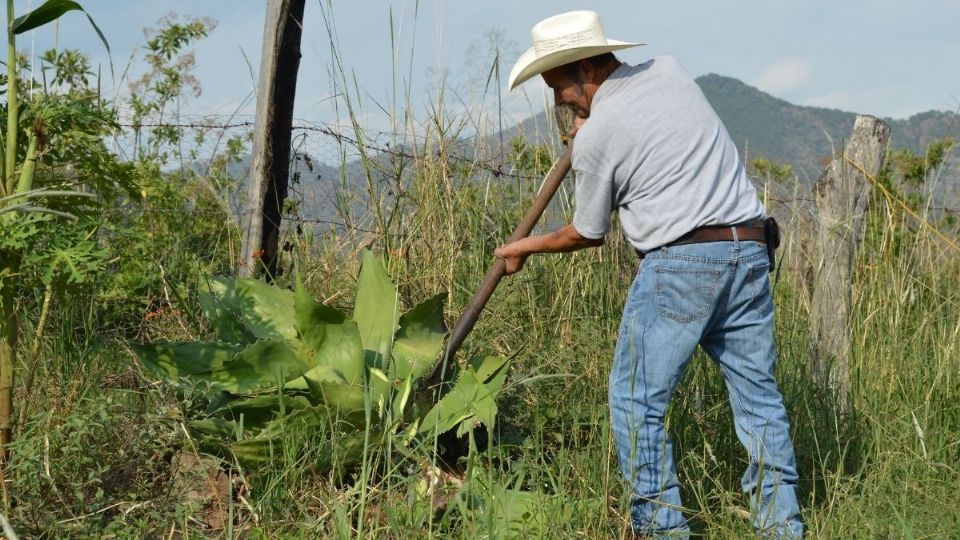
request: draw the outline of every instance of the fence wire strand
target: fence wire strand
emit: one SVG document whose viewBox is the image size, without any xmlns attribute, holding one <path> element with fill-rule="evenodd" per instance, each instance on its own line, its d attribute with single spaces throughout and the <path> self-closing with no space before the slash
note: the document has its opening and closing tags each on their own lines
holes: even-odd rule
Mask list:
<svg viewBox="0 0 960 540">
<path fill-rule="evenodd" d="M 343 144 L 352 147 L 358 155 L 388 156 L 393 159 L 420 161 L 429 156 L 428 152 L 415 152 L 407 145 L 392 148 L 389 143 L 383 144 L 360 140 L 357 136 L 348 135 L 334 128 L 301 121 L 291 126 L 294 132 L 318 134 L 328 138 L 341 147 L 326 156 L 335 158 L 319 161 L 325 165 L 334 167 L 346 165 Z M 503 145 L 497 145 L 500 149 L 497 156 L 484 160 L 475 155 L 470 156 L 453 153 L 436 153 L 437 157 L 485 172 L 498 179 L 508 179 L 541 181 L 542 177 L 511 171 L 504 157 Z M 201 120 L 182 122 L 122 122 L 117 126 L 129 129 L 141 129 L 170 128 L 190 130 L 219 130 L 252 129 L 256 124 L 251 120 L 219 122 Z M 865 174 L 857 164 L 846 161 L 856 168 L 893 203 L 902 207 L 925 228 L 931 231 L 960 253 L 960 247 L 932 225 L 906 203 L 895 197 L 879 183 L 877 179 Z M 287 216 L 282 218 L 285 222 L 297 224 L 318 224 L 364 233 L 384 233 L 350 223 L 317 217 Z M 816 205 L 816 198 L 797 194 L 785 197 L 767 193 L 763 200 L 791 208 L 801 205 Z M 924 205 L 925 210 L 953 216 L 960 215 L 960 209 L 937 205 Z M 291 179 L 289 189 L 295 193 L 301 201 L 306 201 L 310 195 L 321 197 L 320 193 L 309 194 L 296 189 L 297 180 Z M 308 169 L 313 170 L 310 152 L 298 150 L 292 153 L 291 159 L 301 158 L 308 161 Z M 397 137 L 398 133 L 380 132 L 378 136 Z M 326 193 L 327 203 L 335 204 L 330 195 Z M 464 144 L 469 141 L 457 141 Z"/>
</svg>

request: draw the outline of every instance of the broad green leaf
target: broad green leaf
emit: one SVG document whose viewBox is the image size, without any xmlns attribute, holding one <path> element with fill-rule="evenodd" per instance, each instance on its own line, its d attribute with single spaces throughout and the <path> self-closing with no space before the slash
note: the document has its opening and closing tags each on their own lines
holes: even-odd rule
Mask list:
<svg viewBox="0 0 960 540">
<path fill-rule="evenodd" d="M 364 368 L 363 352 L 358 325 L 339 310 L 316 301 L 303 289 L 302 284 L 298 283 L 294 301 L 296 325 L 305 349 L 304 356 L 311 368 L 326 366 L 336 371 L 342 379 L 351 384 L 361 384 L 363 380 Z"/>
<path fill-rule="evenodd" d="M 245 348 L 236 344 L 212 343 L 161 344 L 138 346 L 134 348 L 142 362 L 156 375 L 172 380 L 183 379 L 194 382 L 205 382 L 220 390 L 236 394 L 253 392 L 272 387 L 299 376 L 306 370 L 304 365 L 284 342 L 275 340 L 257 342 Z"/>
<path fill-rule="evenodd" d="M 265 340 L 257 342 L 238 353 L 234 359 L 210 371 L 207 375 L 211 383 L 228 392 L 236 394 L 253 392 L 277 386 L 302 375 L 307 369 L 306 365 L 292 350 L 287 344 L 279 340 Z"/>
<path fill-rule="evenodd" d="M 468 370 L 463 372 L 451 390 L 425 415 L 420 424 L 421 433 L 438 435 L 449 431 L 471 417 L 473 413 L 473 406 L 481 389 L 482 385 L 473 371 Z"/>
<path fill-rule="evenodd" d="M 342 373 L 330 366 L 324 365 L 320 365 L 312 368 L 304 373 L 303 377 L 297 379 L 286 386 L 287 389 L 302 390 L 310 390 L 306 380 L 308 377 L 316 382 L 326 382 L 338 384 L 348 384 Z"/>
<path fill-rule="evenodd" d="M 339 373 L 328 366 L 317 366 L 284 387 L 290 390 L 308 390 L 315 403 L 322 404 L 333 418 L 343 420 L 356 427 L 362 427 L 365 421 L 365 413 L 364 388 L 362 384 L 348 384 Z"/>
<path fill-rule="evenodd" d="M 208 343 L 194 342 L 190 343 L 150 344 L 146 345 L 132 345 L 133 350 L 144 365 L 156 376 L 172 381 L 176 381 L 182 377 L 207 374 L 213 370 L 221 368 L 224 364 L 230 362 L 243 348 L 237 345 L 220 342 Z"/>
<path fill-rule="evenodd" d="M 291 411 L 311 407 L 308 399 L 302 396 L 288 395 L 274 391 L 270 393 L 251 397 L 231 400 L 215 412 L 239 423 L 242 419 L 243 430 L 259 429 L 282 413 L 289 414 Z"/>
<path fill-rule="evenodd" d="M 503 387 L 508 372 L 505 368 L 494 374 L 491 379 L 482 384 L 476 395 L 476 400 L 472 406 L 472 417 L 458 426 L 457 436 L 461 437 L 478 424 L 482 424 L 492 431 L 495 426 L 496 417 L 498 410 L 496 403 L 496 398 Z"/>
<path fill-rule="evenodd" d="M 386 402 L 391 396 L 392 383 L 388 376 L 382 370 L 375 368 L 370 368 L 367 384 L 371 397 L 371 401 L 378 406 L 374 409 L 381 413 L 386 406 Z"/>
<path fill-rule="evenodd" d="M 203 418 L 205 419 L 193 421 L 188 424 L 188 428 L 192 431 L 200 434 L 217 437 L 223 439 L 230 439 L 236 434 L 236 425 L 234 422 L 218 418 Z"/>
<path fill-rule="evenodd" d="M 274 286 L 257 279 L 236 279 L 236 289 L 241 301 L 241 317 L 249 331 L 261 339 L 277 337 L 293 341 L 297 336 L 295 324 L 294 296 L 291 291 Z"/>
<path fill-rule="evenodd" d="M 323 404 L 328 408 L 330 415 L 338 415 L 354 425 L 363 425 L 363 416 L 357 423 L 357 413 L 363 414 L 365 410 L 364 387 L 360 385 L 315 380 L 311 377 L 305 376 L 306 381 L 311 395 L 315 401 Z"/>
<path fill-rule="evenodd" d="M 457 433 L 460 437 L 476 425 L 481 423 L 493 430 L 497 413 L 496 398 L 505 383 L 507 372 L 507 361 L 497 357 L 485 357 L 471 360 L 447 394 L 424 416 L 420 424 L 420 433 L 431 434 L 441 434 L 457 427 Z M 481 375 L 489 378 L 485 382 L 480 379 Z"/>
<path fill-rule="evenodd" d="M 81 5 L 75 1 L 67 0 L 50 0 L 26 14 L 15 18 L 11 28 L 15 34 L 20 34 L 51 22 L 66 13 L 75 10 L 84 11 Z"/>
<path fill-rule="evenodd" d="M 211 278 L 201 283 L 198 291 L 200 306 L 205 316 L 221 340 L 233 343 L 250 343 L 255 340 L 254 336 L 247 331 L 238 314 L 239 310 L 239 305 L 235 303 L 231 305 L 226 304 L 224 299 L 238 299 L 233 291 L 234 284 L 232 279 Z"/>
<path fill-rule="evenodd" d="M 226 455 L 227 444 L 236 438 L 238 428 L 235 422 L 226 420 L 219 418 L 212 417 L 189 422 L 187 426 L 189 433 L 199 442 L 199 447 L 202 451 L 217 455 Z"/>
<path fill-rule="evenodd" d="M 400 317 L 393 349 L 391 378 L 404 379 L 408 377 L 418 380 L 432 368 L 443 347 L 443 341 L 447 331 L 443 318 L 443 311 L 446 294 L 439 294 L 423 302 Z"/>
<path fill-rule="evenodd" d="M 316 366 L 305 372 L 302 376 L 287 382 L 284 387 L 286 390 L 305 391 L 309 391 L 310 387 L 306 379 L 308 376 L 317 383 L 321 381 L 340 384 L 345 384 L 346 381 L 341 374 L 330 366 Z"/>
<path fill-rule="evenodd" d="M 404 413 L 413 388 L 412 378 L 406 377 L 399 385 L 394 394 L 391 406 L 387 420 L 386 430 L 394 435 L 404 419 Z"/>
<path fill-rule="evenodd" d="M 497 531 L 502 531 L 506 538 L 542 538 L 554 536 L 564 524 L 569 524 L 575 514 L 573 500 L 560 496 L 508 488 L 498 482 L 491 487 L 481 486 L 482 493 L 474 497 L 476 512 L 471 518 Z M 582 515 L 592 515 L 586 512 Z"/>
<path fill-rule="evenodd" d="M 229 446 L 236 457 L 242 462 L 249 463 L 262 463 L 282 455 L 284 439 L 286 434 L 304 430 L 311 431 L 329 424 L 323 408 L 309 407 L 310 408 L 299 409 L 289 414 L 271 421 L 255 436 L 238 441 Z"/>
<path fill-rule="evenodd" d="M 508 363 L 508 358 L 501 356 L 474 356 L 468 361 L 468 365 L 473 369 L 476 374 L 478 379 L 483 382 L 487 382 L 495 375 Z"/>
<path fill-rule="evenodd" d="M 221 308 L 233 314 L 250 334 L 259 339 L 281 338 L 288 340 L 296 340 L 297 334 L 295 323 L 294 295 L 291 291 L 279 288 L 256 279 L 213 278 L 210 283 L 209 289 Z M 236 337 L 236 329 L 230 322 L 223 322 L 230 326 L 224 329 L 232 337 Z M 219 321 L 224 320 L 225 315 L 221 316 L 217 311 L 212 314 Z M 222 328 L 217 326 L 218 332 Z"/>
<path fill-rule="evenodd" d="M 298 410 L 286 416 L 270 422 L 257 436 L 235 442 L 230 445 L 231 450 L 239 461 L 249 464 L 261 464 L 280 457 L 285 450 L 302 451 L 300 447 L 293 449 L 283 447 L 284 443 L 290 440 L 289 434 L 297 432 L 304 433 L 319 430 L 330 433 L 322 449 L 311 448 L 316 453 L 314 465 L 322 471 L 333 466 L 342 467 L 362 462 L 365 433 L 354 429 L 341 433 L 336 430 L 338 424 L 327 416 L 327 410 L 323 407 L 312 407 Z M 375 444 L 379 436 L 371 433 L 371 443 Z"/>
<path fill-rule="evenodd" d="M 364 359 L 367 366 L 385 369 L 392 349 L 394 334 L 396 330 L 398 306 L 398 294 L 380 260 L 369 250 L 364 250 L 362 264 L 359 278 L 353 318 L 357 323 L 364 352 Z"/>
<path fill-rule="evenodd" d="M 57 19 L 69 11 L 78 10 L 84 13 L 105 47 L 110 54 L 110 46 L 102 32 L 90 15 L 85 12 L 79 3 L 69 0 L 47 0 L 46 2 L 28 13 L 14 19 L 11 28 L 14 34 L 20 34 L 44 25 Z"/>
<path fill-rule="evenodd" d="M 281 439 L 277 436 L 259 436 L 251 438 L 240 440 L 229 445 L 230 450 L 239 462 L 248 465 L 263 464 L 267 463 L 282 451 L 280 444 Z"/>
</svg>

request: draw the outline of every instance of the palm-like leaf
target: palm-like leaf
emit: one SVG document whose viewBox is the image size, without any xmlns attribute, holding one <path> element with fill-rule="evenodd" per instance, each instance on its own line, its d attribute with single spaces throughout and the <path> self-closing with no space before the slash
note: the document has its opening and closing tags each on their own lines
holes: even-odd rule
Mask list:
<svg viewBox="0 0 960 540">
<path fill-rule="evenodd" d="M 460 374 L 450 391 L 430 410 L 426 413 L 420 423 L 421 434 L 444 433 L 457 427 L 457 435 L 461 436 L 476 425 L 482 424 L 493 430 L 497 410 L 495 398 L 502 389 L 507 375 L 507 361 L 501 357 L 484 357 L 474 359 Z"/>
<path fill-rule="evenodd" d="M 298 284 L 294 303 L 296 324 L 303 347 L 303 354 L 306 355 L 311 368 L 326 366 L 339 375 L 345 383 L 353 385 L 362 383 L 364 370 L 361 340 L 358 324 L 336 309 L 316 301 Z M 315 376 L 316 381 L 322 379 Z"/>
<path fill-rule="evenodd" d="M 374 367 L 382 370 L 386 369 L 397 325 L 399 304 L 397 291 L 388 276 L 384 267 L 372 252 L 364 251 L 359 278 L 353 318 L 357 323 L 364 351 L 364 359 L 367 366 Z"/>
<path fill-rule="evenodd" d="M 407 437 L 427 437 L 455 429 L 460 436 L 480 423 L 493 428 L 497 409 L 495 400 L 507 376 L 507 360 L 500 357 L 477 358 L 463 366 L 449 391 L 435 404 L 435 389 L 422 389 L 419 380 L 433 367 L 442 349 L 446 329 L 443 318 L 445 294 L 436 295 L 398 317 L 398 294 L 379 258 L 364 252 L 353 318 L 312 298 L 298 281 L 295 293 L 248 279 L 212 279 L 200 293 L 202 311 L 222 341 L 213 343 L 157 344 L 134 347 L 139 357 L 154 375 L 177 382 L 204 383 L 217 392 L 208 411 L 209 417 L 190 424 L 202 444 L 222 453 L 229 449 L 240 461 L 259 463 L 278 455 L 290 430 L 322 431 L 338 442 L 332 444 L 333 454 L 321 462 L 347 464 L 360 455 L 337 455 L 353 450 L 366 433 L 376 441 L 402 428 Z"/>
<path fill-rule="evenodd" d="M 104 35 L 93 19 L 83 8 L 79 3 L 71 0 L 47 0 L 45 3 L 24 15 L 15 18 L 10 29 L 15 34 L 21 34 L 44 25 L 57 19 L 69 11 L 77 10 L 84 13 L 109 54 L 110 46 Z"/>
<path fill-rule="evenodd" d="M 439 294 L 425 301 L 399 318 L 399 328 L 394 342 L 391 375 L 397 379 L 404 379 L 408 377 L 418 380 L 432 368 L 436 359 L 442 350 L 444 338 L 447 331 L 443 318 L 445 294 Z"/>
</svg>

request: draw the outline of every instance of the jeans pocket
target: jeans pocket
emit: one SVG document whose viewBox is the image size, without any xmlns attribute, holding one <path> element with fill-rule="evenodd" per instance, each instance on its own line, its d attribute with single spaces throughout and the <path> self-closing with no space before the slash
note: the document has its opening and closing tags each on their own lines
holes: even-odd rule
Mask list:
<svg viewBox="0 0 960 540">
<path fill-rule="evenodd" d="M 770 288 L 770 281 L 769 277 L 770 269 L 770 261 L 766 257 L 749 265 L 745 284 L 745 288 L 750 296 L 750 303 L 748 307 L 751 311 L 759 314 L 764 315 L 772 311 L 773 307 Z"/>
<path fill-rule="evenodd" d="M 688 323 L 707 316 L 713 307 L 717 284 L 721 274 L 721 270 L 701 269 L 682 269 L 663 267 L 656 267 L 656 292 L 658 307 L 660 315 L 682 323 Z"/>
</svg>

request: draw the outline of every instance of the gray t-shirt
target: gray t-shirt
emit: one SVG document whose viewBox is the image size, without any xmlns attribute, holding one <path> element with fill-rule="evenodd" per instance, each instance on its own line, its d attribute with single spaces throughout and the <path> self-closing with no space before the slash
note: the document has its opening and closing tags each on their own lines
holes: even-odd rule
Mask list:
<svg viewBox="0 0 960 540">
<path fill-rule="evenodd" d="M 736 148 L 727 131 L 697 85 L 671 56 L 661 56 L 637 66 L 621 65 L 599 88 L 593 99 L 590 118 L 576 134 L 572 160 L 577 176 L 573 225 L 579 234 L 587 238 L 601 238 L 610 231 L 610 213 L 617 208 L 625 236 L 635 248 L 645 252 L 673 241 L 700 226 L 735 224 L 763 218 L 764 210 L 747 176 Z"/>
</svg>

